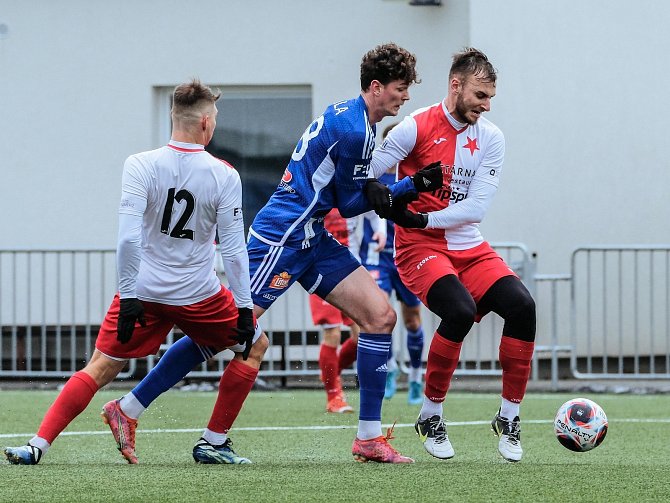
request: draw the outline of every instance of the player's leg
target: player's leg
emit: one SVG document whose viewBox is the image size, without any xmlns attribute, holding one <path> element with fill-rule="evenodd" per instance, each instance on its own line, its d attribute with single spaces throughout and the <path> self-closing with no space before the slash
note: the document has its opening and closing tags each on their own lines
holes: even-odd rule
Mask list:
<svg viewBox="0 0 670 503">
<path fill-rule="evenodd" d="M 443 404 L 459 361 L 462 342 L 474 322 L 475 304 L 469 293 L 454 274 L 449 274 L 438 279 L 429 290 L 426 300 L 429 309 L 439 316 L 441 321 L 434 335 L 429 349 L 426 372 L 426 387 L 421 410 L 415 428 L 423 442 L 426 450 L 434 456 L 443 459 L 448 459 L 454 456 L 454 451 L 447 435 L 443 412 Z"/>
<path fill-rule="evenodd" d="M 338 367 L 341 374 L 341 370 L 350 368 L 356 360 L 357 354 L 358 336 L 360 329 L 357 324 L 352 321 L 350 327 L 349 337 L 342 343 L 338 353 Z"/>
<path fill-rule="evenodd" d="M 351 451 L 357 461 L 371 460 L 380 462 L 405 463 L 414 461 L 397 452 L 387 441 L 390 436 L 384 437 L 381 430 L 381 413 L 391 335 L 396 319 L 396 315 L 389 303 L 386 294 L 380 290 L 365 269 L 358 267 L 335 287 L 328 296 L 327 300 L 341 309 L 361 327 L 358 342 L 357 367 L 360 390 L 360 408 L 358 432 Z"/>
<path fill-rule="evenodd" d="M 61 432 L 82 412 L 86 409 L 98 389 L 112 381 L 128 361 L 112 359 L 104 355 L 96 349 L 90 361 L 82 370 L 77 372 L 70 377 L 54 402 L 47 411 L 40 425 L 36 435 L 24 446 L 14 448 L 10 447 L 5 449 L 5 455 L 11 464 L 33 465 L 38 463 Z"/>
<path fill-rule="evenodd" d="M 407 346 L 410 362 L 408 380 L 408 403 L 413 405 L 423 403 L 422 369 L 422 359 L 424 340 L 424 335 L 421 323 L 420 304 L 410 306 L 401 300 L 401 312 L 407 334 Z"/>
<path fill-rule="evenodd" d="M 199 463 L 247 463 L 246 458 L 241 458 L 234 453 L 227 435 L 254 383 L 268 344 L 267 338 L 257 322 L 252 346 L 246 361 L 241 357 L 245 347 L 235 340 L 235 331 L 238 321 L 238 310 L 231 292 L 223 287 L 218 293 L 198 303 L 186 306 L 169 306 L 165 308 L 170 314 L 170 319 L 199 346 L 215 348 L 214 352 L 227 347 L 236 354 L 227 366 L 220 380 L 218 394 L 210 420 L 201 438 L 193 449 L 193 457 Z"/>
<path fill-rule="evenodd" d="M 344 398 L 340 378 L 338 348 L 341 338 L 341 326 L 343 322 L 343 315 L 339 310 L 316 295 L 312 294 L 309 299 L 313 323 L 321 327 L 322 333 L 319 356 L 319 367 L 321 371 L 321 381 L 323 382 L 327 397 L 326 412 L 337 413 L 353 412 L 353 409 L 346 402 Z"/>
<path fill-rule="evenodd" d="M 410 362 L 408 380 L 408 403 L 413 405 L 423 403 L 422 366 L 422 358 L 424 342 L 424 335 L 421 322 L 421 300 L 415 295 L 403 284 L 397 271 L 395 269 L 390 275 L 392 284 L 401 305 L 401 313 L 407 337 L 406 341 Z"/>
<path fill-rule="evenodd" d="M 269 345 L 268 337 L 258 327 L 253 346 L 247 360 L 243 360 L 241 353 L 242 347 L 231 347 L 236 352 L 235 356 L 226 367 L 219 383 L 217 398 L 208 424 L 201 437 L 193 448 L 193 457 L 196 463 L 211 464 L 246 464 L 252 462 L 248 459 L 237 455 L 232 448 L 232 442 L 228 434 L 254 384 L 265 353 Z"/>
<path fill-rule="evenodd" d="M 510 461 L 519 461 L 523 453 L 520 440 L 520 405 L 524 397 L 530 374 L 536 328 L 535 304 L 529 292 L 516 276 L 505 276 L 494 283 L 478 304 L 481 310 L 495 312 L 505 320 L 499 350 L 499 359 L 503 372 L 501 406 L 492 423 L 492 429 L 500 437 L 499 451 L 504 458 Z"/>
</svg>

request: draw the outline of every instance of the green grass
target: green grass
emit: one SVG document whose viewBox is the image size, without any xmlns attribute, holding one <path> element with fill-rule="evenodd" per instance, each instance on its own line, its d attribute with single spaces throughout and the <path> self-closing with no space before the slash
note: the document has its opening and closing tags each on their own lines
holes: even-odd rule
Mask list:
<svg viewBox="0 0 670 503">
<path fill-rule="evenodd" d="M 120 393 L 103 391 L 97 394 L 89 408 L 70 425 L 37 467 L 0 464 L 0 502 L 163 502 L 304 501 L 416 502 L 445 501 L 546 502 L 554 501 L 625 502 L 668 501 L 670 497 L 670 444 L 667 433 L 670 422 L 670 396 L 588 395 L 604 407 L 611 423 L 606 441 L 594 451 L 578 454 L 564 449 L 554 438 L 551 421 L 559 405 L 572 396 L 561 394 L 528 394 L 522 409 L 523 462 L 515 464 L 504 462 L 496 452 L 497 441 L 487 425 L 500 403 L 494 394 L 450 393 L 445 408 L 448 421 L 469 423 L 448 426 L 457 457 L 445 462 L 427 455 L 412 428 L 419 407 L 407 406 L 404 392 L 384 404 L 384 423 L 396 422 L 394 446 L 417 461 L 414 465 L 357 464 L 349 453 L 357 421 L 356 415 L 325 415 L 325 395 L 321 391 L 252 392 L 231 434 L 237 452 L 252 459 L 253 465 L 233 466 L 195 465 L 190 452 L 211 412 L 216 394 L 172 391 L 160 398 L 142 417 L 136 441 L 141 465 L 125 465 L 98 414 L 102 404 Z M 1 391 L 0 396 L 0 445 L 20 445 L 29 439 L 56 393 L 43 391 Z M 350 392 L 351 404 L 357 406 L 357 393 Z M 267 427 L 286 427 L 277 431 Z"/>
</svg>

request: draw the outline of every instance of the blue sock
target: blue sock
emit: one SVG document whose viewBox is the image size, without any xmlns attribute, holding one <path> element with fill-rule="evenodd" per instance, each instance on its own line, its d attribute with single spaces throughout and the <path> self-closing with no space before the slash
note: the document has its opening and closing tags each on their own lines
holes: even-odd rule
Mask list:
<svg viewBox="0 0 670 503">
<path fill-rule="evenodd" d="M 390 341 L 387 361 L 392 361 L 390 360 L 394 359 L 393 348 L 393 336 L 391 336 Z"/>
<path fill-rule="evenodd" d="M 381 334 L 359 333 L 357 356 L 357 368 L 360 391 L 360 408 L 359 419 L 365 421 L 381 421 L 381 411 L 385 387 L 387 369 L 386 364 L 388 360 L 391 341 L 391 334 Z"/>
<path fill-rule="evenodd" d="M 410 357 L 411 367 L 416 368 L 421 367 L 422 361 L 421 362 L 424 343 L 424 335 L 421 325 L 419 328 L 415 331 L 407 330 L 407 344 L 408 352 Z"/>
<path fill-rule="evenodd" d="M 170 389 L 182 379 L 198 364 L 215 355 L 210 348 L 199 346 L 186 336 L 173 343 L 160 359 L 158 363 L 131 392 L 146 409 L 160 394 Z"/>
</svg>

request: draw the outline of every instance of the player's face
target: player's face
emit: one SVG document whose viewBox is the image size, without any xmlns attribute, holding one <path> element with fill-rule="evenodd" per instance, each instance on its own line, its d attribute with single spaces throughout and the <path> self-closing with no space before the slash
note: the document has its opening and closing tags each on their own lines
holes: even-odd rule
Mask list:
<svg viewBox="0 0 670 503">
<path fill-rule="evenodd" d="M 402 80 L 396 80 L 384 85 L 380 85 L 381 91 L 379 104 L 383 112 L 383 117 L 390 116 L 397 116 L 400 108 L 404 103 L 410 99 L 409 92 L 409 87 L 407 83 Z"/>
<path fill-rule="evenodd" d="M 473 125 L 477 122 L 482 113 L 490 111 L 490 106 L 491 98 L 495 96 L 496 86 L 494 82 L 483 81 L 472 75 L 467 77 L 464 81 L 457 78 L 455 79 L 460 81 L 456 87 L 456 99 L 455 110 L 453 114 L 458 121 Z"/>
</svg>

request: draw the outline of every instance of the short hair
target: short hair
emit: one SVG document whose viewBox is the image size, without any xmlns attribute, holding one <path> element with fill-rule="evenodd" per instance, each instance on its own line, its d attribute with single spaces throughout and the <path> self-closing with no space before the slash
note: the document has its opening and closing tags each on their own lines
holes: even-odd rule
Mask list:
<svg viewBox="0 0 670 503">
<path fill-rule="evenodd" d="M 497 78 L 497 72 L 490 62 L 485 54 L 479 50 L 474 48 L 469 47 L 453 55 L 453 60 L 449 75 L 450 81 L 456 74 L 465 77 L 472 75 L 485 82 L 495 83 Z"/>
<path fill-rule="evenodd" d="M 210 105 L 215 103 L 222 94 L 218 91 L 214 92 L 211 88 L 201 83 L 198 79 L 194 78 L 190 82 L 181 84 L 175 87 L 173 94 L 171 114 L 174 122 L 191 122 L 195 120 L 199 120 L 201 116 Z"/>
<path fill-rule="evenodd" d="M 421 82 L 417 79 L 416 67 L 416 58 L 413 54 L 393 43 L 386 43 L 375 47 L 364 55 L 361 62 L 360 73 L 361 88 L 364 92 L 369 88 L 373 80 L 377 80 L 385 85 L 395 80 L 402 80 L 408 85 Z"/>
</svg>

